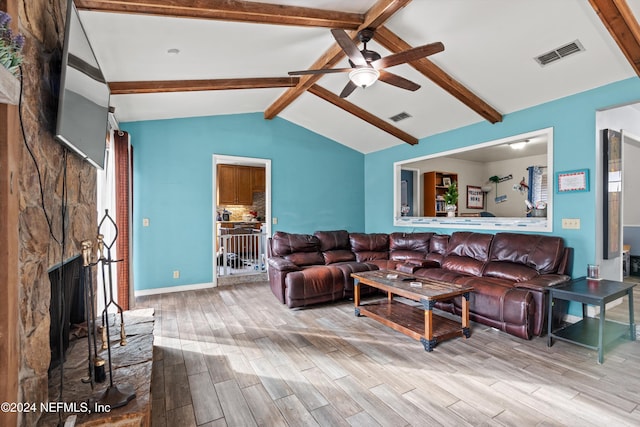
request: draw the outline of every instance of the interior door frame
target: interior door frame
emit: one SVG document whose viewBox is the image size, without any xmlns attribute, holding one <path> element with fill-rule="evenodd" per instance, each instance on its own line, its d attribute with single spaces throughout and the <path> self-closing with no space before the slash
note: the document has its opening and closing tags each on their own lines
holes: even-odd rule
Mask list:
<svg viewBox="0 0 640 427">
<path fill-rule="evenodd" d="M 622 185 L 621 208 L 622 217 L 621 222 L 621 236 L 620 247 L 624 248 L 624 230 L 625 220 L 624 216 L 625 208 L 625 195 L 628 195 L 629 187 L 627 187 L 624 177 L 625 155 L 625 148 L 626 144 L 631 144 L 640 147 L 640 136 L 637 136 L 630 132 L 623 129 L 619 132 L 621 132 L 622 173 L 623 178 Z M 620 258 L 620 270 L 623 271 L 624 253 L 624 249 Z M 624 276 L 621 272 L 621 280 L 624 280 Z M 630 265 L 626 268 L 630 270 Z"/>
<path fill-rule="evenodd" d="M 218 239 L 217 230 L 216 217 L 215 213 L 217 209 L 217 175 L 216 173 L 218 164 L 229 164 L 265 167 L 265 218 L 264 220 L 266 235 L 271 237 L 272 225 L 271 196 L 271 159 L 216 154 L 214 153 L 212 157 L 212 252 L 212 281 L 213 287 L 217 287 L 217 276 L 215 256 L 216 256 L 216 244 Z"/>
</svg>

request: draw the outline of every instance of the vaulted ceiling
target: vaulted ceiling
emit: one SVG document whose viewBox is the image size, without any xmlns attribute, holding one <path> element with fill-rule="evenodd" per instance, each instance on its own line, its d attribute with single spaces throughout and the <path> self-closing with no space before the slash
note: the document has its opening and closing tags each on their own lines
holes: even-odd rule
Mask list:
<svg viewBox="0 0 640 427">
<path fill-rule="evenodd" d="M 640 0 L 485 0 L 481 2 L 469 0 L 322 0 L 311 2 L 300 0 L 267 0 L 250 2 L 230 0 L 75 0 L 82 22 L 112 93 L 111 102 L 119 122 L 255 112 L 262 113 L 266 121 L 278 116 L 366 154 L 403 143 L 415 144 L 422 138 L 483 120 L 497 124 L 509 113 L 640 74 Z M 321 68 L 349 68 L 347 59 L 329 29 L 344 29 L 357 43 L 357 31 L 368 27 L 377 29 L 373 40 L 366 46 L 384 56 L 428 43 L 443 42 L 445 51 L 388 70 L 421 85 L 415 93 L 380 82 L 364 89 L 358 88 L 346 99 L 338 97 L 349 78 L 347 73 L 289 77 L 288 71 Z M 541 66 L 534 58 L 577 40 L 585 50 Z M 411 116 L 396 123 L 389 118 L 403 112 Z"/>
</svg>

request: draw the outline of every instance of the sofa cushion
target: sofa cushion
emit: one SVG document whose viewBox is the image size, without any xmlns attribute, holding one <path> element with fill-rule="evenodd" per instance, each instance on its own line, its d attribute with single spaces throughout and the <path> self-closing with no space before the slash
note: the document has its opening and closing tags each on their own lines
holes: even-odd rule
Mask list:
<svg viewBox="0 0 640 427">
<path fill-rule="evenodd" d="M 527 265 L 541 274 L 552 273 L 556 272 L 564 253 L 564 245 L 562 237 L 531 234 L 509 233 L 497 233 L 493 240 L 490 256 L 490 261 L 508 261 Z"/>
<path fill-rule="evenodd" d="M 440 265 L 443 259 L 446 252 L 449 240 L 449 235 L 433 235 L 430 240 L 429 245 L 429 251 L 426 257 L 427 260 L 436 262 Z"/>
<path fill-rule="evenodd" d="M 332 250 L 330 251 L 326 251 L 322 252 L 324 259 L 324 264 L 332 264 L 336 263 L 354 261 L 356 256 L 349 250 Z"/>
<path fill-rule="evenodd" d="M 484 263 L 488 260 L 489 252 L 493 235 L 470 232 L 454 232 L 450 237 L 446 253 L 441 264 L 442 268 L 462 273 L 467 275 L 482 276 Z"/>
<path fill-rule="evenodd" d="M 290 261 L 299 266 L 320 265 L 325 264 L 323 256 L 320 252 L 297 252 L 284 256 L 284 258 Z"/>
<path fill-rule="evenodd" d="M 449 239 L 445 256 L 455 255 L 473 258 L 480 261 L 487 261 L 492 240 L 494 235 L 489 234 L 470 232 L 453 232 Z"/>
<path fill-rule="evenodd" d="M 355 255 L 351 250 L 349 237 L 349 233 L 345 230 L 338 230 L 336 231 L 317 231 L 313 234 L 320 240 L 320 249 L 324 258 L 324 264 L 331 264 L 341 262 L 355 261 Z"/>
<path fill-rule="evenodd" d="M 357 262 L 363 262 L 375 260 L 388 260 L 389 256 L 389 237 L 387 234 L 377 233 L 365 234 L 367 233 L 350 233 L 350 242 L 352 250 L 355 254 Z"/>
<path fill-rule="evenodd" d="M 454 272 L 461 273 L 466 275 L 481 276 L 483 271 L 484 262 L 466 256 L 448 255 L 442 260 L 441 266 L 444 270 L 448 270 Z"/>
<path fill-rule="evenodd" d="M 394 260 L 403 261 L 411 259 L 420 260 L 424 260 L 429 251 L 429 242 L 434 233 L 430 232 L 418 233 L 401 233 L 397 232 L 389 235 L 389 241 L 390 259 Z"/>
<path fill-rule="evenodd" d="M 343 249 L 350 250 L 350 244 L 349 235 L 348 231 L 344 230 L 338 230 L 334 231 L 318 231 L 314 232 L 314 236 L 317 237 L 320 243 L 320 249 L 322 252 L 332 250 L 338 250 Z"/>
<path fill-rule="evenodd" d="M 456 283 L 459 278 L 464 277 L 468 277 L 461 273 L 454 271 L 441 268 L 421 268 L 416 270 L 415 270 L 413 274 L 418 277 L 448 282 L 452 283 Z"/>
<path fill-rule="evenodd" d="M 488 277 L 492 277 L 510 280 L 513 282 L 520 282 L 529 280 L 539 275 L 535 269 L 525 265 L 517 263 L 509 262 L 492 261 L 487 264 L 484 269 L 483 276 Z"/>
<path fill-rule="evenodd" d="M 324 258 L 320 251 L 320 242 L 318 238 L 314 236 L 305 234 L 294 234 L 279 231 L 274 234 L 271 240 L 271 252 L 272 256 L 277 256 L 282 257 L 290 261 L 299 266 L 324 264 Z"/>
</svg>

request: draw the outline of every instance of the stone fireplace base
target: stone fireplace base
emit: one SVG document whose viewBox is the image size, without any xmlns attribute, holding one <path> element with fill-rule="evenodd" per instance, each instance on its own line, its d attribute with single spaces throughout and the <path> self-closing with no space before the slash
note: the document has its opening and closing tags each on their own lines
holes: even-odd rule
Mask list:
<svg viewBox="0 0 640 427">
<path fill-rule="evenodd" d="M 149 426 L 151 421 L 151 384 L 153 353 L 153 334 L 154 324 L 153 309 L 141 309 L 124 312 L 124 319 L 127 343 L 124 347 L 120 345 L 120 316 L 111 316 L 109 332 L 111 340 L 111 350 L 114 385 L 130 384 L 133 388 L 137 396 L 125 406 L 109 410 L 98 405 L 110 383 L 107 350 L 98 350 L 99 355 L 107 362 L 105 366 L 107 373 L 106 381 L 95 385 L 93 391 L 90 384 L 81 380 L 88 378 L 88 346 L 86 336 L 71 340 L 64 365 L 63 395 L 58 399 L 60 387 L 60 369 L 54 369 L 49 379 L 49 409 L 42 414 L 38 426 L 56 426 L 61 416 L 63 422 L 71 416 L 77 416 L 75 426 Z M 103 412 L 88 413 L 95 409 Z M 98 336 L 98 349 L 101 342 Z"/>
</svg>

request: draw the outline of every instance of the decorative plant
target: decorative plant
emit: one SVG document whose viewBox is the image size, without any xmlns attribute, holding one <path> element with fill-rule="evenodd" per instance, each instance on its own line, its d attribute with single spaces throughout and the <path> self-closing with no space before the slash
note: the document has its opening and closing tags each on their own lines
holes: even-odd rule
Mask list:
<svg viewBox="0 0 640 427">
<path fill-rule="evenodd" d="M 458 193 L 457 184 L 454 180 L 447 188 L 447 192 L 443 195 L 445 203 L 448 205 L 456 205 L 456 204 L 458 200 Z"/>
<path fill-rule="evenodd" d="M 500 180 L 499 176 L 495 175 L 490 177 L 489 176 L 489 181 L 493 183 L 495 183 L 496 187 L 496 196 L 498 196 L 498 184 L 500 181 Z"/>
<path fill-rule="evenodd" d="M 0 10 L 0 64 L 6 68 L 12 73 L 17 76 L 19 72 L 19 67 L 23 61 L 22 50 L 25 40 L 23 35 L 19 34 L 14 36 L 9 26 L 11 19 L 10 15 Z"/>
</svg>

